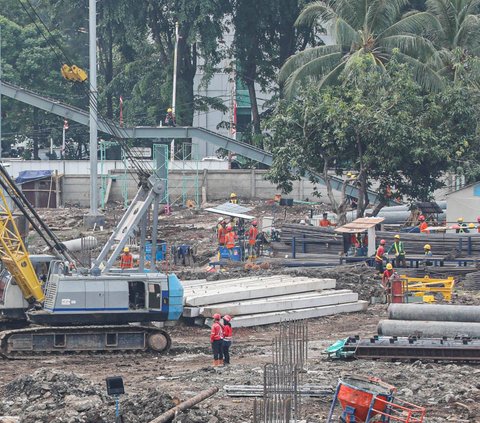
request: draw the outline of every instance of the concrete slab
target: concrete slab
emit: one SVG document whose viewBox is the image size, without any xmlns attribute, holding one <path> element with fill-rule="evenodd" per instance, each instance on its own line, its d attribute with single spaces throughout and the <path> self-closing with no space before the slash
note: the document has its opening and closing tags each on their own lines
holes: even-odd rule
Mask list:
<svg viewBox="0 0 480 423">
<path fill-rule="evenodd" d="M 232 319 L 231 323 L 233 328 L 248 327 L 277 323 L 282 321 L 295 320 L 310 318 L 314 318 L 344 313 L 366 311 L 369 302 L 365 301 L 358 301 L 351 303 L 319 307 L 294 310 L 280 312 L 264 313 L 242 316 Z M 209 320 L 211 323 L 211 319 L 207 319 L 206 324 Z"/>
<path fill-rule="evenodd" d="M 294 278 L 290 277 L 288 278 L 263 280 L 253 280 L 242 283 L 237 280 L 232 280 L 232 282 L 227 284 L 210 285 L 194 287 L 184 289 L 184 297 L 198 296 L 204 294 L 208 294 L 214 292 L 229 292 L 236 291 L 240 289 L 247 290 L 259 287 L 273 287 L 288 284 L 297 284 L 307 282 L 314 283 L 316 282 L 321 283 L 327 279 L 321 278 L 314 278 L 302 277 Z M 335 288 L 337 282 L 333 279 L 329 279 L 327 280 L 332 281 L 333 286 L 325 289 Z M 310 290 L 320 289 L 324 289 L 322 288 L 313 288 Z M 217 303 L 220 301 L 214 301 Z"/>
<path fill-rule="evenodd" d="M 184 300 L 185 305 L 190 306 L 198 306 L 226 302 L 238 301 L 250 299 L 283 295 L 319 290 L 331 289 L 335 288 L 336 282 L 334 279 L 319 279 L 317 280 L 309 280 L 297 282 L 292 280 L 274 284 L 262 284 L 262 286 L 252 286 L 247 289 L 244 287 L 229 287 L 229 289 L 217 290 L 211 289 L 205 292 L 201 292 L 197 294 L 185 295 Z"/>
<path fill-rule="evenodd" d="M 200 314 L 205 317 L 212 317 L 214 313 L 219 313 L 222 315 L 228 314 L 234 316 L 252 314 L 260 311 L 263 313 L 299 309 L 354 302 L 358 300 L 358 294 L 348 290 L 328 290 L 317 292 L 309 292 L 302 294 L 262 298 L 254 300 L 243 301 L 230 303 L 216 304 L 206 306 L 199 309 Z M 193 309 L 189 307 L 186 309 Z"/>
<path fill-rule="evenodd" d="M 184 306 L 182 315 L 185 317 L 191 317 L 189 318 L 198 317 L 200 314 L 200 308 L 198 307 L 185 307 Z"/>
</svg>

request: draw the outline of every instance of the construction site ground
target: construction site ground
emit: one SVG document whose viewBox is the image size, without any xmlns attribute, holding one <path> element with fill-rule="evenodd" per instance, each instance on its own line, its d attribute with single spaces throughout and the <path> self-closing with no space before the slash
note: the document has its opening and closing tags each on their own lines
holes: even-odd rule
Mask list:
<svg viewBox="0 0 480 423">
<path fill-rule="evenodd" d="M 143 354 L 49 356 L 2 362 L 0 369 L 0 414 L 20 417 L 20 422 L 112 422 L 113 402 L 103 398 L 100 392 L 105 392 L 105 378 L 109 376 L 123 376 L 127 394 L 121 399 L 127 422 L 148 422 L 177 402 L 185 400 L 210 387 L 219 387 L 219 392 L 187 413 L 176 418 L 175 422 L 252 422 L 253 399 L 227 397 L 223 385 L 261 385 L 263 381 L 263 366 L 272 361 L 272 340 L 279 330 L 276 324 L 235 330 L 230 367 L 213 368 L 208 328 L 181 324 L 169 329 L 173 340 L 173 347 L 168 355 L 162 356 Z M 427 408 L 427 422 L 480 422 L 480 367 L 474 364 L 371 361 L 367 360 L 331 360 L 323 353 L 324 349 L 336 341 L 352 335 L 369 336 L 375 334 L 378 321 L 386 317 L 386 305 L 376 303 L 363 313 L 345 314 L 309 320 L 308 370 L 303 376 L 303 382 L 333 389 L 343 375 L 358 375 L 375 376 L 397 387 L 399 398 Z M 381 289 L 372 269 L 364 266 L 346 266 L 329 269 L 285 269 L 278 266 L 273 259 L 271 269 L 246 272 L 242 266 L 211 274 L 207 272 L 203 264 L 193 268 L 173 268 L 180 277 L 191 279 L 206 277 L 212 279 L 245 276 L 249 274 L 276 274 L 285 272 L 303 275 L 336 277 L 338 289 L 348 288 L 359 293 L 363 300 L 379 294 Z M 215 250 L 213 231 L 217 215 L 182 209 L 160 219 L 159 235 L 169 243 L 188 243 L 196 246 L 198 256 L 208 258 Z M 42 215 L 63 239 L 76 237 L 83 233 L 80 224 L 84 210 L 72 208 L 61 210 L 41 210 Z M 302 399 L 302 412 L 307 422 L 325 422 L 333 395 L 322 398 Z M 308 215 L 309 206 L 277 210 L 277 217 L 296 223 Z M 464 304 L 479 304 L 479 295 L 475 292 L 459 290 L 454 294 L 454 302 Z M 95 233 L 101 245 L 108 235 L 108 227 L 113 224 L 113 212 L 107 212 L 108 222 L 104 231 Z M 252 213 L 258 217 L 271 214 L 271 205 L 257 205 Z M 30 241 L 33 249 L 40 253 L 40 243 L 33 236 Z M 101 402 L 107 411 L 102 414 L 92 412 Z M 63 381 L 62 389 L 58 390 L 55 380 Z M 74 389 L 83 384 L 87 387 L 82 390 Z M 91 403 L 81 401 L 82 397 L 87 398 Z M 60 373 L 55 377 L 47 376 Z"/>
</svg>

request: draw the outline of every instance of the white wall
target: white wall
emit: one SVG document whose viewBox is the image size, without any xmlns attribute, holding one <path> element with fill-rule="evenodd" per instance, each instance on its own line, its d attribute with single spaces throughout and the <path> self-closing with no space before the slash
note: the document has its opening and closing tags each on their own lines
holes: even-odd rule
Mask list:
<svg viewBox="0 0 480 423">
<path fill-rule="evenodd" d="M 478 183 L 448 195 L 447 198 L 447 221 L 451 223 L 456 222 L 459 217 L 464 217 L 464 222 L 468 223 L 472 222 L 477 223 L 477 217 L 480 216 L 480 196 L 474 195 L 474 189 L 478 186 L 480 190 L 480 183 Z"/>
</svg>

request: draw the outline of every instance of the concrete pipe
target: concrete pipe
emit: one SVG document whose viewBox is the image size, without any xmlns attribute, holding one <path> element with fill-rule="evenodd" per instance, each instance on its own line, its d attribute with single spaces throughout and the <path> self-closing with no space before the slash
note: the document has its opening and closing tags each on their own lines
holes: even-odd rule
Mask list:
<svg viewBox="0 0 480 423">
<path fill-rule="evenodd" d="M 86 236 L 88 237 L 74 239 L 66 241 L 65 240 L 62 244 L 69 250 L 73 252 L 84 250 L 92 250 L 96 248 L 98 243 L 97 239 L 95 237 L 91 236 Z M 83 244 L 82 242 L 83 239 Z"/>
<path fill-rule="evenodd" d="M 437 321 L 460 322 L 473 322 L 480 323 L 480 306 L 456 305 L 424 304 L 391 304 L 388 308 L 388 315 L 389 319 L 398 320 L 411 320 L 415 321 L 422 320 Z"/>
<path fill-rule="evenodd" d="M 437 338 L 445 336 L 450 338 L 453 337 L 461 337 L 465 336 L 475 338 L 480 338 L 480 323 L 462 322 L 419 321 L 393 320 L 381 320 L 376 328 L 379 335 L 388 336 L 411 336 L 415 335 L 428 338 Z"/>
</svg>

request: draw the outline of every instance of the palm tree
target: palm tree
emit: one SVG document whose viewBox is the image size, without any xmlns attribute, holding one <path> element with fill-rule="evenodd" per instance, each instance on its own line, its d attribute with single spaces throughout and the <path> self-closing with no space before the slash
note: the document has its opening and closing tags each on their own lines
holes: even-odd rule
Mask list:
<svg viewBox="0 0 480 423">
<path fill-rule="evenodd" d="M 424 88 L 436 90 L 443 86 L 442 78 L 426 63 L 437 55 L 431 38 L 441 29 L 438 21 L 431 13 L 421 12 L 402 16 L 402 12 L 408 4 L 408 0 L 327 0 L 311 3 L 305 7 L 296 21 L 297 26 L 313 26 L 317 23 L 329 27 L 336 44 L 310 48 L 291 56 L 280 70 L 279 80 L 287 97 L 294 95 L 298 87 L 307 80 L 313 79 L 323 86 L 337 83 L 340 75 L 346 73 L 359 56 L 366 55 L 378 66 L 383 69 L 395 51 L 399 58 L 411 66 L 415 78 Z"/>
<path fill-rule="evenodd" d="M 455 81 L 458 77 L 463 69 L 465 63 L 469 56 L 480 56 L 480 0 L 427 0 L 427 10 L 438 19 L 440 26 L 439 36 L 437 41 L 440 47 L 439 53 L 442 60 L 442 67 L 439 71 L 439 74 L 448 76 Z M 469 61 L 468 64 L 471 68 L 473 63 L 478 63 L 478 61 Z"/>
</svg>

